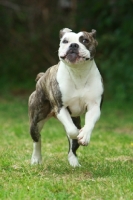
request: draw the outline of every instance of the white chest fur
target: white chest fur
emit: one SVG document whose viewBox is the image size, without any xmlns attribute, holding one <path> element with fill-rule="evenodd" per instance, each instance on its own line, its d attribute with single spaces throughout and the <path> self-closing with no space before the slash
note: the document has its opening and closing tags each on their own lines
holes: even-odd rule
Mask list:
<svg viewBox="0 0 133 200">
<path fill-rule="evenodd" d="M 87 110 L 85 109 L 89 109 L 89 104 L 93 101 L 99 101 L 99 97 L 100 98 L 103 91 L 101 79 L 101 76 L 95 64 L 94 59 L 93 61 L 89 61 L 85 63 L 83 63 L 74 67 L 70 67 L 61 62 L 60 63 L 57 75 L 57 79 L 61 91 L 63 104 L 65 107 L 69 107 L 72 116 L 78 116 L 82 114 Z"/>
</svg>

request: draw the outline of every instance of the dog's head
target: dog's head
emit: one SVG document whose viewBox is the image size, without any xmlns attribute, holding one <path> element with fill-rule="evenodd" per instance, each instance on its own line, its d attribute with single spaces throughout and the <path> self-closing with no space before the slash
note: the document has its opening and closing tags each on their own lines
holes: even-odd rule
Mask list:
<svg viewBox="0 0 133 200">
<path fill-rule="evenodd" d="M 96 34 L 96 30 L 92 30 L 91 32 L 80 32 L 76 34 L 77 33 L 71 32 L 73 31 L 67 28 L 65 28 L 60 31 L 60 45 L 58 53 L 60 61 L 61 60 L 69 64 L 77 64 L 82 62 L 86 62 L 87 60 L 91 60 L 93 59 L 96 52 L 96 47 L 98 43 L 97 42 L 95 38 Z"/>
</svg>

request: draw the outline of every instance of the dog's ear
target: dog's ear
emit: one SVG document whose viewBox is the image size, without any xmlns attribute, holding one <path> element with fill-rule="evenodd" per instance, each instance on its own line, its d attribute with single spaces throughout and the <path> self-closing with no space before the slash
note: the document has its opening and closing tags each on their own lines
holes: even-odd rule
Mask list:
<svg viewBox="0 0 133 200">
<path fill-rule="evenodd" d="M 92 29 L 91 33 L 90 34 L 94 37 L 92 38 L 96 38 L 96 30 Z"/>
<path fill-rule="evenodd" d="M 95 44 L 97 47 L 98 43 L 97 40 L 94 38 L 96 38 L 96 30 L 92 29 L 91 34 L 90 32 L 91 35 L 95 40 Z"/>
<path fill-rule="evenodd" d="M 63 28 L 65 29 L 60 30 L 59 34 L 60 40 L 62 38 L 64 34 L 68 32 L 72 32 L 72 30 L 68 28 Z"/>
</svg>

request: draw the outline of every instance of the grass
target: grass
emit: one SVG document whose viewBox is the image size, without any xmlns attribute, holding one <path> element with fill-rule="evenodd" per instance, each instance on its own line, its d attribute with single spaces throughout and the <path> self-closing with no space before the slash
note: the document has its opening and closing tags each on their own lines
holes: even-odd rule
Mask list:
<svg viewBox="0 0 133 200">
<path fill-rule="evenodd" d="M 112 102 L 104 102 L 102 110 L 102 114 L 100 119 L 96 125 L 91 138 L 91 141 L 88 147 L 80 147 L 78 151 L 78 155 L 81 166 L 80 168 L 73 168 L 68 164 L 67 157 L 68 146 L 66 137 L 62 125 L 57 120 L 52 119 L 46 123 L 42 133 L 43 147 L 42 145 L 43 165 L 30 166 L 30 161 L 32 150 L 32 141 L 28 132 L 27 99 L 23 98 L 12 98 L 4 99 L 0 98 L 0 111 L 1 115 L 0 120 L 0 189 L 0 200 L 64 200 L 66 199 L 73 200 L 128 200 L 133 199 L 133 116 L 132 114 L 133 106 L 124 104 L 120 104 Z"/>
</svg>

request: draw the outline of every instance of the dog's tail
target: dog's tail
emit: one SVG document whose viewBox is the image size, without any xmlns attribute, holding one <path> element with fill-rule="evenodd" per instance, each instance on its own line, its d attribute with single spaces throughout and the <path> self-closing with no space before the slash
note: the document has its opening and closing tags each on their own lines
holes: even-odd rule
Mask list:
<svg viewBox="0 0 133 200">
<path fill-rule="evenodd" d="M 40 72 L 42 73 L 37 74 L 37 76 L 35 80 L 36 82 L 46 73 Z"/>
</svg>

